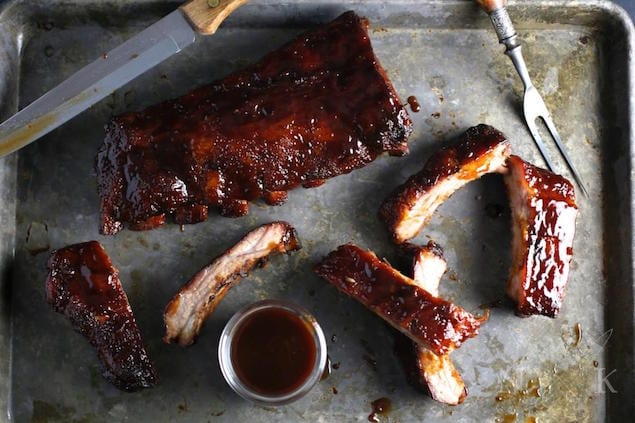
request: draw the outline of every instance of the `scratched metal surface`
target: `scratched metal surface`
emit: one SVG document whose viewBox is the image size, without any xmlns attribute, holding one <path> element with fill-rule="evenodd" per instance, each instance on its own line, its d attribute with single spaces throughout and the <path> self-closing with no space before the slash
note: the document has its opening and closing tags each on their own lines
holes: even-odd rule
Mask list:
<svg viewBox="0 0 635 423">
<path fill-rule="evenodd" d="M 370 400 L 388 396 L 393 406 L 383 421 L 626 421 L 633 413 L 632 146 L 632 23 L 609 2 L 583 1 L 510 2 L 510 12 L 520 32 L 529 69 L 592 195 L 581 199 L 572 273 L 565 305 L 558 319 L 515 317 L 511 303 L 502 299 L 510 257 L 510 212 L 500 177 L 491 176 L 469 185 L 445 203 L 416 240 L 436 239 L 445 249 L 450 268 L 442 281 L 441 294 L 473 311 L 488 303 L 496 305 L 480 335 L 452 355 L 469 388 L 469 396 L 460 407 L 441 406 L 408 386 L 392 351 L 393 331 L 378 318 L 313 275 L 310 266 L 335 247 L 351 240 L 392 260 L 396 253 L 375 213 L 389 191 L 420 167 L 428 154 L 470 126 L 484 121 L 507 133 L 517 154 L 542 164 L 519 115 L 520 83 L 487 21 L 469 1 L 342 2 L 317 0 L 292 2 L 260 1 L 240 9 L 215 36 L 204 40 L 130 84 L 37 143 L 0 162 L 0 299 L 0 420 L 31 421 L 364 421 L 371 411 Z M 93 158 L 103 136 L 102 126 L 112 114 L 137 109 L 180 94 L 247 65 L 309 27 L 328 20 L 351 8 L 371 19 L 370 35 L 376 52 L 403 99 L 415 94 L 423 109 L 411 115 L 415 124 L 409 157 L 383 157 L 362 170 L 329 181 L 319 189 L 291 191 L 287 204 L 276 208 L 253 203 L 248 216 L 230 220 L 213 215 L 207 222 L 181 229 L 174 224 L 149 232 L 125 231 L 111 238 L 97 235 L 98 209 Z M 0 114 L 4 117 L 22 107 L 82 66 L 176 7 L 176 3 L 137 0 L 108 2 L 80 1 L 0 1 Z M 217 341 L 225 321 L 242 305 L 264 298 L 290 298 L 315 313 L 329 339 L 329 355 L 338 367 L 305 398 L 284 408 L 264 408 L 245 403 L 223 382 L 216 356 Z M 100 377 L 98 362 L 89 344 L 45 304 L 43 288 L 48 250 L 91 239 L 102 242 L 116 264 L 147 345 L 161 378 L 160 386 L 134 394 L 121 393 Z M 253 227 L 277 218 L 294 223 L 305 246 L 301 252 L 274 261 L 236 286 L 206 324 L 196 345 L 187 349 L 162 344 L 162 311 L 167 301 L 190 276 Z"/>
</svg>

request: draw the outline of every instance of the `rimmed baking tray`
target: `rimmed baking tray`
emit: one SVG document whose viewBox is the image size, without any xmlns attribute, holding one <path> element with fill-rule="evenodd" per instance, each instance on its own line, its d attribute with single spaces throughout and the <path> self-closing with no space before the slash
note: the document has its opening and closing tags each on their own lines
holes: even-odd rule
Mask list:
<svg viewBox="0 0 635 423">
<path fill-rule="evenodd" d="M 136 80 L 48 136 L 0 162 L 0 288 L 0 406 L 3 419 L 19 421 L 366 421 L 374 398 L 389 397 L 393 408 L 382 420 L 395 421 L 625 421 L 633 416 L 633 169 L 633 27 L 627 15 L 607 1 L 548 1 L 510 2 L 509 10 L 521 35 L 528 66 L 589 189 L 591 198 L 581 198 L 572 274 L 563 311 L 557 319 L 516 317 L 503 292 L 510 258 L 509 209 L 501 180 L 492 176 L 471 184 L 444 204 L 416 241 L 432 238 L 445 247 L 450 269 L 442 281 L 441 294 L 471 310 L 491 306 L 491 317 L 478 336 L 452 355 L 471 392 L 462 406 L 441 406 L 409 387 L 392 352 L 393 332 L 378 318 L 313 275 L 311 265 L 338 245 L 351 240 L 392 260 L 396 253 L 375 213 L 389 191 L 418 169 L 429 153 L 475 123 L 487 122 L 507 133 L 517 153 L 540 164 L 540 158 L 519 115 L 521 84 L 497 42 L 486 17 L 469 1 L 316 1 L 257 1 L 233 14 L 216 36 L 205 39 Z M 93 160 L 103 136 L 102 127 L 110 116 L 175 96 L 241 68 L 310 27 L 327 21 L 350 8 L 370 18 L 372 44 L 402 99 L 415 94 L 423 108 L 412 115 L 415 125 L 410 155 L 404 158 L 383 157 L 364 169 L 332 180 L 317 189 L 292 191 L 288 203 L 278 208 L 255 204 L 246 218 L 230 219 L 213 216 L 206 222 L 181 229 L 174 224 L 149 232 L 125 231 L 111 238 L 97 235 L 98 207 Z M 5 118 L 87 63 L 178 6 L 174 1 L 0 1 L 0 116 Z M 224 323 L 242 305 L 261 298 L 289 298 L 308 308 L 317 316 L 327 334 L 334 370 L 309 396 L 289 406 L 274 409 L 250 405 L 231 392 L 222 379 L 216 357 L 218 337 Z M 62 316 L 51 311 L 44 300 L 45 265 L 49 250 L 93 238 L 102 242 L 116 264 L 150 352 L 162 379 L 160 386 L 134 394 L 119 392 L 101 378 L 95 352 Z M 234 288 L 204 327 L 199 342 L 188 350 L 162 344 L 162 310 L 167 301 L 192 274 L 258 224 L 284 218 L 297 227 L 304 249 L 255 272 Z"/>
</svg>

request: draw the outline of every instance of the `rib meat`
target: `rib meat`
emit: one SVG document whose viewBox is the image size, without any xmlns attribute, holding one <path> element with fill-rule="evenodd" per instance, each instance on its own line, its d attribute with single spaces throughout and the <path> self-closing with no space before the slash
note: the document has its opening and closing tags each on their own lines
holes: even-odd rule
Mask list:
<svg viewBox="0 0 635 423">
<path fill-rule="evenodd" d="M 456 405 L 462 402 L 467 395 L 467 389 L 460 375 L 454 366 L 448 354 L 438 355 L 427 348 L 414 342 L 403 335 L 399 334 L 395 344 L 395 349 L 403 364 L 408 378 L 411 384 L 429 394 L 434 400 L 451 405 Z M 447 267 L 442 248 L 431 240 L 427 245 L 422 247 L 408 243 L 401 244 L 401 252 L 409 261 L 413 279 L 420 287 L 438 298 L 438 288 L 441 278 Z"/>
<path fill-rule="evenodd" d="M 459 405 L 467 396 L 467 388 L 451 360 L 449 354 L 438 355 L 423 346 L 419 346 L 403 335 L 397 337 L 395 341 L 395 351 L 402 363 L 410 384 L 426 393 L 436 401 L 450 405 Z"/>
<path fill-rule="evenodd" d="M 164 317 L 166 332 L 164 339 L 165 343 L 177 342 L 183 346 L 191 345 L 196 339 L 202 325 L 211 314 L 222 299 L 233 286 L 249 273 L 251 269 L 258 264 L 263 265 L 270 254 L 291 252 L 301 248 L 295 229 L 289 224 L 285 222 L 275 222 L 261 226 L 250 232 L 235 245 L 217 258 L 210 264 L 197 273 L 173 298 L 166 307 Z"/>
<path fill-rule="evenodd" d="M 508 285 L 508 295 L 517 302 L 517 313 L 524 316 L 538 314 L 555 317 L 560 310 L 565 293 L 573 247 L 577 210 L 573 185 L 565 178 L 526 162 L 516 156 L 511 156 L 508 160 L 508 174 L 503 177 L 511 200 L 512 216 L 512 264 Z"/>
<path fill-rule="evenodd" d="M 157 382 L 156 372 L 143 345 L 140 333 L 125 293 L 118 278 L 118 272 L 97 240 L 85 243 L 72 245 L 53 252 L 49 260 L 46 287 L 47 302 L 52 305 L 54 310 L 65 315 L 76 330 L 86 337 L 95 348 L 104 369 L 102 375 L 118 388 L 128 391 L 133 391 L 152 386 Z"/>
<path fill-rule="evenodd" d="M 436 297 L 417 286 L 416 282 L 400 273 L 372 253 L 351 244 L 345 244 L 329 254 L 314 269 L 316 273 L 340 290 L 358 301 L 416 342 L 425 346 L 437 354 L 444 354 L 458 347 L 467 339 L 476 335 L 481 324 L 486 319 L 476 317 L 459 307 Z"/>
<path fill-rule="evenodd" d="M 196 223 L 207 219 L 208 207 L 217 208 L 223 216 L 242 216 L 248 212 L 248 201 L 263 199 L 271 205 L 285 202 L 287 191 L 300 185 L 307 187 L 319 185 L 327 179 L 365 166 L 383 152 L 401 156 L 408 151 L 406 140 L 412 130 L 410 119 L 386 74 L 373 52 L 367 30 L 368 21 L 348 11 L 326 26 L 305 33 L 252 66 L 182 97 L 156 105 L 137 113 L 129 113 L 116 117 L 107 125 L 105 140 L 97 155 L 98 189 L 101 201 L 101 234 L 115 234 L 126 224 L 132 229 L 143 230 L 162 225 L 171 214 L 177 223 Z"/>
<path fill-rule="evenodd" d="M 464 185 L 489 173 L 496 172 L 505 173 L 505 159 L 512 153 L 510 143 L 502 133 L 490 126 L 482 124 L 468 129 L 455 145 L 443 148 L 432 155 L 428 160 L 421 171 L 411 177 L 385 200 L 380 209 L 379 216 L 384 221 L 396 243 L 401 243 L 416 236 L 423 226 L 428 223 L 437 207 Z"/>
<path fill-rule="evenodd" d="M 436 297 L 439 296 L 439 287 L 440 281 L 447 268 L 447 263 L 445 260 L 442 247 L 433 241 L 429 241 L 427 245 L 421 246 L 409 243 L 400 244 L 399 249 L 401 256 L 406 259 L 406 274 L 410 274 L 415 283 L 420 287 Z"/>
</svg>

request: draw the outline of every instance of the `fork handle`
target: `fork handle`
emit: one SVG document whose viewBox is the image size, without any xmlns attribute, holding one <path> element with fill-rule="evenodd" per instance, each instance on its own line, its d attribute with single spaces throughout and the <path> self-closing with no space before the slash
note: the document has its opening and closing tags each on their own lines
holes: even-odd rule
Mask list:
<svg viewBox="0 0 635 423">
<path fill-rule="evenodd" d="M 476 0 L 476 1 L 488 14 L 491 13 L 496 10 L 502 8 L 506 6 L 506 1 L 504 0 Z"/>
<path fill-rule="evenodd" d="M 475 0 L 488 14 L 496 32 L 500 43 L 506 45 L 506 53 L 514 49 L 519 46 L 517 39 L 517 34 L 505 6 L 507 2 L 504 0 Z"/>
<path fill-rule="evenodd" d="M 521 46 L 518 40 L 517 34 L 505 6 L 507 0 L 475 0 L 488 14 L 497 34 L 500 43 L 505 45 L 506 48 L 505 53 L 512 61 L 520 76 L 526 91 L 532 84 L 521 51 Z"/>
</svg>

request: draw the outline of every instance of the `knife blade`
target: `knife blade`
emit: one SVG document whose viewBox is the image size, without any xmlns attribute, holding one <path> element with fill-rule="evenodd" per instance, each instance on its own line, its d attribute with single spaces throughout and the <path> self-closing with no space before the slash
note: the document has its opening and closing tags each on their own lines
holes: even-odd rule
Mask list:
<svg viewBox="0 0 635 423">
<path fill-rule="evenodd" d="M 0 125 L 0 157 L 7 155 L 36 140 L 74 117 L 138 76 L 195 42 L 197 34 L 213 34 L 224 19 L 248 0 L 192 0 L 166 16 L 141 32 L 86 66 L 11 117 Z"/>
</svg>

